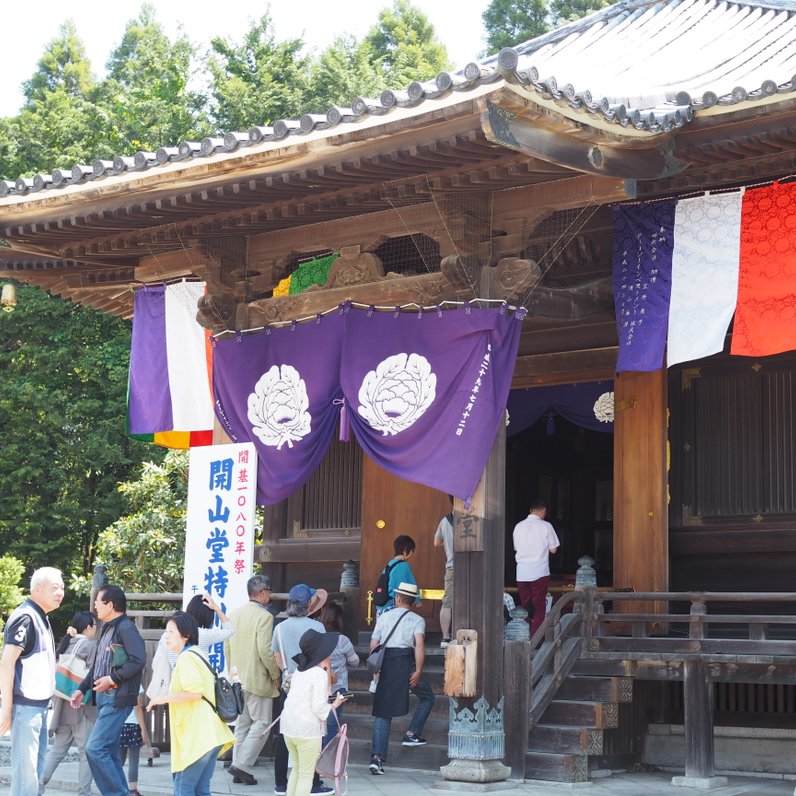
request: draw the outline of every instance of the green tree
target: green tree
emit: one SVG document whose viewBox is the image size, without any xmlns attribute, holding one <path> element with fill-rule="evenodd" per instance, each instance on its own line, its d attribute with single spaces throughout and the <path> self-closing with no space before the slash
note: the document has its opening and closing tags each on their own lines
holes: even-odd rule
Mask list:
<svg viewBox="0 0 796 796">
<path fill-rule="evenodd" d="M 436 38 L 435 29 L 426 15 L 407 0 L 395 0 L 393 7 L 381 11 L 378 16 L 378 23 L 367 34 L 365 42 L 372 50 L 375 61 L 381 70 L 385 84 L 392 88 L 400 88 L 416 80 L 423 81 L 434 77 L 438 72 L 451 68 L 445 46 Z"/>
<path fill-rule="evenodd" d="M 117 153 L 154 149 L 165 144 L 173 144 L 183 139 L 202 137 L 210 132 L 209 124 L 203 113 L 206 98 L 200 93 L 188 89 L 196 50 L 184 35 L 172 42 L 156 20 L 153 6 L 144 4 L 138 17 L 128 22 L 120 44 L 113 50 L 107 63 L 107 77 L 98 88 L 97 101 L 104 116 L 105 144 Z"/>
<path fill-rule="evenodd" d="M 91 572 L 98 533 L 126 511 L 125 497 L 117 489 L 117 483 L 128 479 L 144 458 L 159 458 L 162 454 L 151 446 L 131 440 L 126 434 L 126 393 L 130 338 L 129 322 L 60 299 L 35 288 L 19 285 L 17 310 L 0 318 L 0 433 L 4 442 L 0 459 L 0 548 L 22 560 L 28 570 L 43 565 L 56 565 L 65 572 Z"/>
<path fill-rule="evenodd" d="M 0 172 L 11 178 L 40 171 L 50 173 L 56 168 L 70 169 L 75 163 L 84 162 L 95 154 L 102 136 L 101 119 L 93 100 L 93 93 L 96 87 L 82 41 L 78 37 L 73 21 L 67 21 L 62 25 L 58 37 L 47 45 L 33 76 L 23 84 L 25 102 L 19 115 L 13 123 L 6 123 L 5 137 L 0 131 L 0 157 L 9 158 L 0 162 Z"/>
<path fill-rule="evenodd" d="M 547 0 L 492 0 L 482 15 L 486 35 L 486 54 L 493 54 L 505 47 L 511 47 L 549 31 Z"/>
<path fill-rule="evenodd" d="M 387 87 L 382 71 L 376 61 L 372 48 L 365 42 L 360 42 L 350 36 L 339 36 L 311 62 L 307 93 L 307 109 L 323 112 L 333 105 L 348 106 L 358 96 L 374 97 Z"/>
<path fill-rule="evenodd" d="M 2 630 L 5 620 L 20 603 L 23 597 L 22 591 L 19 584 L 24 572 L 24 565 L 16 557 L 5 555 L 0 558 L 0 630 Z"/>
<path fill-rule="evenodd" d="M 185 513 L 187 493 L 188 454 L 184 451 L 168 451 L 161 464 L 144 463 L 138 479 L 120 484 L 118 490 L 131 504 L 132 512 L 115 521 L 100 534 L 97 547 L 97 560 L 108 567 L 108 575 L 111 582 L 122 583 L 128 592 L 173 592 L 182 590 L 185 536 Z M 73 583 L 81 590 L 86 590 L 91 578 L 83 578 L 81 584 Z"/>
<path fill-rule="evenodd" d="M 277 42 L 270 16 L 266 13 L 247 33 L 242 42 L 237 44 L 220 37 L 211 40 L 211 52 L 207 65 L 211 75 L 211 93 L 213 101 L 213 120 L 220 131 L 243 131 L 254 125 L 265 125 L 282 118 L 294 118 L 306 111 L 307 75 L 308 59 L 300 53 L 305 45 L 301 38 Z"/>
<path fill-rule="evenodd" d="M 614 4 L 611 0 L 551 0 L 550 5 L 550 13 L 555 26 L 559 26 L 579 19 Z"/>
</svg>

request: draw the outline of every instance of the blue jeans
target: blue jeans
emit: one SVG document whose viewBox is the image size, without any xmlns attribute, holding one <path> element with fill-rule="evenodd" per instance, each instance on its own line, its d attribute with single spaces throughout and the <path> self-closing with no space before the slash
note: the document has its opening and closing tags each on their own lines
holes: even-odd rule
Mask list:
<svg viewBox="0 0 796 796">
<path fill-rule="evenodd" d="M 216 761 L 222 746 L 219 745 L 182 770 L 173 774 L 173 780 L 174 796 L 210 796 L 210 784 L 215 768 Z"/>
<path fill-rule="evenodd" d="M 43 775 L 48 742 L 47 735 L 47 707 L 39 707 L 14 703 L 12 707 L 11 748 L 11 783 L 10 792 L 11 796 L 38 796 L 38 784 Z"/>
<path fill-rule="evenodd" d="M 339 727 L 338 722 L 342 725 L 342 719 L 345 703 L 341 703 L 341 705 L 335 709 L 337 716 L 337 721 L 335 718 L 334 712 L 330 710 L 327 720 L 327 728 L 326 733 L 322 740 L 321 749 L 325 748 L 328 743 L 337 735 Z M 345 689 L 337 688 L 332 693 L 333 696 L 339 691 Z"/>
<path fill-rule="evenodd" d="M 97 718 L 86 746 L 86 754 L 95 783 L 102 796 L 128 796 L 129 790 L 120 757 L 119 747 L 122 727 L 131 710 L 130 706 L 116 707 L 116 690 L 95 693 L 95 701 L 97 709 Z"/>
<path fill-rule="evenodd" d="M 408 731 L 417 735 L 421 734 L 434 705 L 435 697 L 432 689 L 426 680 L 421 676 L 416 688 L 410 688 L 410 692 L 418 698 L 418 704 L 412 717 Z M 373 717 L 371 755 L 380 757 L 385 762 L 387 758 L 391 720 L 392 719 Z"/>
</svg>

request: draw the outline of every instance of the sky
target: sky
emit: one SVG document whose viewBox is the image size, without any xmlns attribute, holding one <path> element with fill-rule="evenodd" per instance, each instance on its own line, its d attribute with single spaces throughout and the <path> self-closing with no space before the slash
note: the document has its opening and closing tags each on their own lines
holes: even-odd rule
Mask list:
<svg viewBox="0 0 796 796">
<path fill-rule="evenodd" d="M 3 15 L 3 42 L 0 48 L 0 117 L 15 115 L 22 104 L 21 83 L 31 77 L 46 45 L 58 35 L 60 25 L 67 19 L 72 18 L 85 45 L 95 75 L 101 78 L 110 51 L 120 42 L 127 21 L 138 15 L 140 4 L 110 0 L 41 0 L 24 2 L 14 0 Z M 323 49 L 337 34 L 348 33 L 361 37 L 376 21 L 379 10 L 392 4 L 389 0 L 271 0 L 270 9 L 277 40 L 302 37 L 310 48 Z M 181 28 L 202 54 L 207 50 L 211 36 L 223 36 L 239 42 L 252 22 L 266 11 L 268 3 L 249 0 L 236 0 L 218 5 L 184 0 L 159 0 L 154 2 L 157 18 L 172 39 Z M 484 48 L 481 16 L 490 0 L 411 0 L 428 16 L 454 64 L 459 67 L 476 58 Z"/>
</svg>

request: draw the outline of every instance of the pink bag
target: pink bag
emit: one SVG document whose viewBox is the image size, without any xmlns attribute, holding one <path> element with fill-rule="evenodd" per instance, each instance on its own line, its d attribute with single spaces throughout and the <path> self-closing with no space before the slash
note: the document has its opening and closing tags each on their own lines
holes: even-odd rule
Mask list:
<svg viewBox="0 0 796 796">
<path fill-rule="evenodd" d="M 334 780 L 335 786 L 335 793 L 339 796 L 347 795 L 347 782 L 348 778 L 347 769 L 349 754 L 349 742 L 347 736 L 347 724 L 340 725 L 336 711 L 332 709 L 338 724 L 338 732 L 321 752 L 316 764 L 316 770 L 319 775 Z M 345 790 L 340 790 L 340 779 L 345 779 Z"/>
</svg>

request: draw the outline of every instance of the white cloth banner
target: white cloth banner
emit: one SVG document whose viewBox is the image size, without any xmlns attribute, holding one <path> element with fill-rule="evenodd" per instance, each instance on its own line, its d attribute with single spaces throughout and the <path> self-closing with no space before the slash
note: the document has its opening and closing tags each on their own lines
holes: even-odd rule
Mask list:
<svg viewBox="0 0 796 796">
<path fill-rule="evenodd" d="M 196 320 L 197 304 L 205 292 L 206 286 L 204 282 L 181 282 L 167 286 L 165 293 L 165 318 L 169 389 L 171 394 L 174 430 L 201 430 L 212 429 L 214 420 L 213 399 L 210 390 L 209 364 L 205 331 Z"/>
<path fill-rule="evenodd" d="M 736 308 L 739 266 L 742 190 L 730 193 L 701 196 L 678 201 L 675 212 L 672 277 L 667 346 L 667 366 L 686 361 L 699 359 L 722 351 L 727 331 Z"/>
<path fill-rule="evenodd" d="M 183 599 L 183 608 L 194 595 L 207 591 L 226 613 L 248 601 L 246 585 L 252 574 L 254 547 L 254 527 L 256 502 L 257 455 L 253 443 L 244 443 L 192 448 L 190 452 Z M 211 649 L 210 662 L 219 672 L 225 668 L 222 643 Z"/>
</svg>

